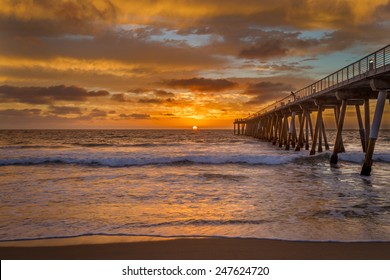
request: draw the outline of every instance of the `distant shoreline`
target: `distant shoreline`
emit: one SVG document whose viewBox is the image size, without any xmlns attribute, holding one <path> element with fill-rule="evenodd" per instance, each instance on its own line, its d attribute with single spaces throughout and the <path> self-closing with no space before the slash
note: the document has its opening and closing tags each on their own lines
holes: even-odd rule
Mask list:
<svg viewBox="0 0 390 280">
<path fill-rule="evenodd" d="M 165 259 L 181 259 L 185 260 L 196 259 L 262 259 L 285 260 L 362 260 L 369 259 L 373 260 L 390 259 L 390 242 L 353 242 L 289 241 L 266 239 L 242 238 L 166 238 L 138 236 L 82 236 L 84 237 L 45 239 L 25 241 L 0 242 L 0 256 L 2 260 L 13 259 L 75 259 L 110 259 L 119 260 L 126 259 L 130 260 Z"/>
</svg>

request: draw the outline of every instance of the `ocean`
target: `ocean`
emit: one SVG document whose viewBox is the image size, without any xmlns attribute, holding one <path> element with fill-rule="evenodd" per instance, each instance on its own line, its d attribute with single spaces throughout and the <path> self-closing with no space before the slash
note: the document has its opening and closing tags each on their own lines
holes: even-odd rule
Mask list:
<svg viewBox="0 0 390 280">
<path fill-rule="evenodd" d="M 233 135 L 232 130 L 186 130 L 0 130 L 0 241 L 99 235 L 143 236 L 157 236 L 170 237 L 185 236 L 246 237 L 290 240 L 353 241 L 390 241 L 390 130 L 382 130 L 375 149 L 372 177 L 364 177 L 359 174 L 364 155 L 361 151 L 358 130 L 343 131 L 346 153 L 340 154 L 338 169 L 329 166 L 330 151 L 310 156 L 308 151 L 288 151 L 251 137 Z M 328 139 L 334 139 L 335 131 L 328 131 Z"/>
</svg>

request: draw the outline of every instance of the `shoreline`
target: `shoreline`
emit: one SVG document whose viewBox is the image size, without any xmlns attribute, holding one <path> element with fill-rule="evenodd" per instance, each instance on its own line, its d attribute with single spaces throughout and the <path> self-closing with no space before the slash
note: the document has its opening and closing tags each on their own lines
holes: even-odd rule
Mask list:
<svg viewBox="0 0 390 280">
<path fill-rule="evenodd" d="M 85 259 L 96 260 L 149 260 L 156 259 L 173 260 L 177 259 L 186 260 L 245 260 L 265 259 L 274 260 L 390 260 L 390 241 L 367 241 L 359 242 L 321 241 L 290 241 L 267 239 L 242 238 L 182 237 L 173 238 L 138 236 L 83 236 L 79 237 L 32 240 L 24 241 L 9 241 L 0 243 L 0 259 L 5 260 L 15 260 L 19 259 L 32 260 L 81 260 Z"/>
</svg>

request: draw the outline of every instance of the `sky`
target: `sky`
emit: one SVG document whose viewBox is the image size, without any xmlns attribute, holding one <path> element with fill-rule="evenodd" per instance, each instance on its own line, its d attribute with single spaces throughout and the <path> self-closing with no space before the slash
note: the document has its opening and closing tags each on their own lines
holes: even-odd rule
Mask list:
<svg viewBox="0 0 390 280">
<path fill-rule="evenodd" d="M 384 0 L 234 0 L 144 0 L 140 1 L 110 0 L 0 0 L 0 128 L 92 128 L 134 129 L 141 128 L 187 128 L 196 125 L 200 128 L 232 128 L 232 121 L 257 111 L 266 105 L 312 83 L 333 72 L 390 43 L 390 0 Z M 384 127 L 389 126 L 390 112 L 386 105 Z M 346 124 L 354 126 L 352 118 Z"/>
</svg>

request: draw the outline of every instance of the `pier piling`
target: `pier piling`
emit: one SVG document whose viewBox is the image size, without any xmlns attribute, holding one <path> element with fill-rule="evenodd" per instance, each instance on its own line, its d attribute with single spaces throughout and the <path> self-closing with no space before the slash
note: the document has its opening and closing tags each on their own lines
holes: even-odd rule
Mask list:
<svg viewBox="0 0 390 280">
<path fill-rule="evenodd" d="M 368 146 L 366 153 L 365 159 L 363 164 L 362 169 L 360 174 L 366 176 L 370 176 L 371 172 L 372 160 L 373 153 L 374 151 L 375 145 L 378 135 L 384 109 L 385 102 L 387 97 L 387 90 L 380 90 L 378 96 L 378 98 L 372 124 Z"/>
<path fill-rule="evenodd" d="M 342 134 L 343 127 L 344 123 L 344 120 L 347 106 L 347 102 L 344 98 L 342 101 L 340 116 L 339 114 L 338 119 L 338 124 L 336 138 L 334 146 L 334 150 L 330 160 L 330 164 L 337 164 L 338 160 L 338 153 L 341 152 Z"/>
</svg>

